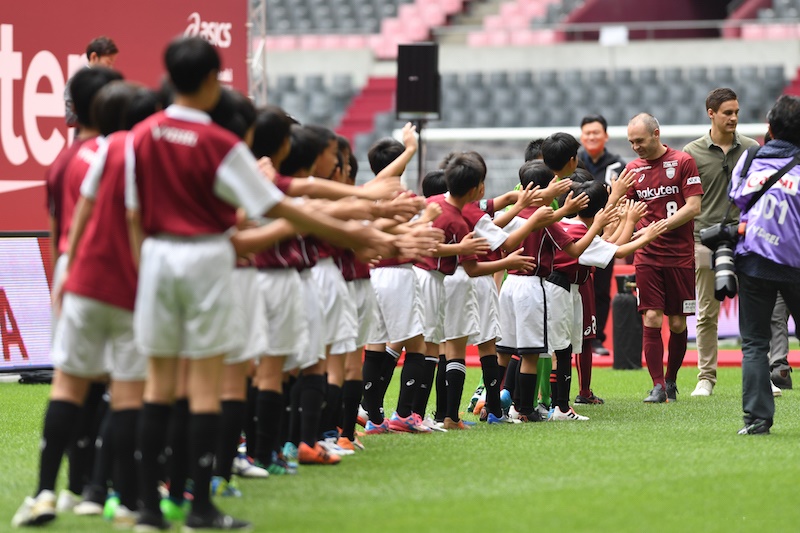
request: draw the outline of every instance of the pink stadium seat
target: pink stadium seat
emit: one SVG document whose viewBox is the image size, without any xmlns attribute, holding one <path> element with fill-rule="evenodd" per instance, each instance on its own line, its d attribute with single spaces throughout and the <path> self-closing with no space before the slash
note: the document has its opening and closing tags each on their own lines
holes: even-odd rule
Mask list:
<svg viewBox="0 0 800 533">
<path fill-rule="evenodd" d="M 742 26 L 741 38 L 745 40 L 761 40 L 765 39 L 765 26 L 761 24 L 747 24 Z"/>
<path fill-rule="evenodd" d="M 439 5 L 435 3 L 426 3 L 419 6 L 421 18 L 429 28 L 445 25 L 447 19 L 447 15 Z"/>
<path fill-rule="evenodd" d="M 335 34 L 329 35 L 324 35 L 320 37 L 319 47 L 322 49 L 333 49 L 344 48 L 344 36 Z"/>
<path fill-rule="evenodd" d="M 342 44 L 344 48 L 353 49 L 357 49 L 364 48 L 369 46 L 368 36 L 362 35 L 347 35 L 343 36 L 343 40 Z"/>
<path fill-rule="evenodd" d="M 491 15 L 485 17 L 483 23 L 483 29 L 487 31 L 492 31 L 502 29 L 506 27 L 507 20 L 501 15 Z"/>
<path fill-rule="evenodd" d="M 483 47 L 488 46 L 488 33 L 481 31 L 469 33 L 467 37 L 467 42 L 469 46 L 474 47 Z"/>
<path fill-rule="evenodd" d="M 491 46 L 505 46 L 509 44 L 509 36 L 507 31 L 503 30 L 497 30 L 488 32 L 488 44 Z"/>
<path fill-rule="evenodd" d="M 507 20 L 518 17 L 523 16 L 523 11 L 522 6 L 516 2 L 509 2 L 501 5 L 500 10 L 500 15 L 503 19 Z"/>
<path fill-rule="evenodd" d="M 320 49 L 321 45 L 321 37 L 318 35 L 303 35 L 299 37 L 299 48 L 306 50 Z"/>
<path fill-rule="evenodd" d="M 530 46 L 534 45 L 539 44 L 536 39 L 532 31 L 528 30 L 512 31 L 510 37 L 510 44 L 517 46 Z"/>
<path fill-rule="evenodd" d="M 768 39 L 782 40 L 795 39 L 798 35 L 798 27 L 794 24 L 771 24 L 766 27 L 766 33 L 765 37 Z"/>
<path fill-rule="evenodd" d="M 438 2 L 445 12 L 449 14 L 453 14 L 459 12 L 463 9 L 463 0 L 432 0 Z M 419 2 L 423 2 L 426 0 L 416 0 Z"/>
</svg>

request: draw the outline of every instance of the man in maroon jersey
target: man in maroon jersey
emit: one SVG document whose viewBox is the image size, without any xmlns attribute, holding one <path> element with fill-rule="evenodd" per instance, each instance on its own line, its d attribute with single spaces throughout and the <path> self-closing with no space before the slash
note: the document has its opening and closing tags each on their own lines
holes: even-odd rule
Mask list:
<svg viewBox="0 0 800 533">
<path fill-rule="evenodd" d="M 654 387 L 644 402 L 657 403 L 676 400 L 677 391 L 676 378 L 685 354 L 687 340 L 686 317 L 695 313 L 695 302 L 693 220 L 699 213 L 703 191 L 696 163 L 688 154 L 673 149 L 661 143 L 659 122 L 652 115 L 642 113 L 632 118 L 628 125 L 628 140 L 639 157 L 625 167 L 638 175 L 626 196 L 647 203 L 648 213 L 637 225 L 637 230 L 660 219 L 667 219 L 669 230 L 658 239 L 635 253 L 634 264 L 639 295 L 639 311 L 644 314 L 643 345 L 646 362 L 653 381 Z M 664 313 L 668 316 L 670 334 L 666 375 L 663 366 L 663 343 L 661 332 Z"/>
</svg>

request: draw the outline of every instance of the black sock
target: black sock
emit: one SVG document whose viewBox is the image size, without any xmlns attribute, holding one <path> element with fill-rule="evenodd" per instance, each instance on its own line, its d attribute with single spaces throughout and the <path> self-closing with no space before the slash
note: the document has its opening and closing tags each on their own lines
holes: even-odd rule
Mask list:
<svg viewBox="0 0 800 533">
<path fill-rule="evenodd" d="M 326 384 L 326 378 L 322 375 L 305 375 L 300 379 L 299 383 L 301 387 L 300 392 L 300 407 L 301 411 L 300 436 L 300 440 L 313 448 L 315 446 L 320 429 L 322 406 L 324 399 L 324 392 Z"/>
<path fill-rule="evenodd" d="M 284 444 L 291 441 L 297 444 L 292 438 L 292 434 L 290 431 L 292 420 L 292 403 L 293 401 L 292 392 L 297 381 L 297 377 L 290 376 L 287 380 L 282 383 L 282 413 L 278 438 L 276 444 L 276 451 L 280 451 Z M 297 400 L 299 403 L 299 395 Z"/>
<path fill-rule="evenodd" d="M 502 416 L 502 409 L 500 403 L 500 381 L 502 376 L 499 372 L 500 367 L 498 366 L 496 353 L 488 356 L 481 357 L 480 360 L 483 376 L 483 380 L 486 393 L 486 408 L 488 412 L 498 417 Z"/>
<path fill-rule="evenodd" d="M 191 413 L 189 427 L 190 457 L 190 476 L 194 484 L 192 507 L 192 513 L 205 514 L 213 510 L 210 498 L 210 485 L 215 453 L 218 441 L 220 415 L 216 413 L 205 413 L 199 414 Z"/>
<path fill-rule="evenodd" d="M 506 370 L 504 382 L 504 388 L 509 391 L 514 402 L 516 403 L 518 399 L 517 387 L 520 363 L 519 359 L 513 356 L 512 355 Z"/>
<path fill-rule="evenodd" d="M 400 353 L 395 351 L 387 346 L 383 355 L 383 361 L 381 367 L 381 406 L 392 378 L 400 356 Z"/>
<path fill-rule="evenodd" d="M 92 476 L 90 482 L 84 486 L 82 494 L 83 500 L 103 504 L 107 496 L 108 486 L 113 474 L 115 456 L 112 417 L 112 411 L 106 408 L 95 442 L 94 463 L 92 467 Z"/>
<path fill-rule="evenodd" d="M 106 383 L 92 383 L 89 387 L 86 399 L 79 415 L 76 426 L 77 433 L 72 445 L 69 450 L 69 469 L 68 484 L 69 490 L 76 494 L 82 494 L 85 485 L 89 483 L 92 473 L 95 457 L 95 444 L 101 422 L 105 415 L 108 405 L 104 398 Z"/>
<path fill-rule="evenodd" d="M 436 409 L 434 415 L 435 421 L 442 422 L 446 416 L 447 404 L 446 370 L 447 361 L 444 354 L 440 354 L 438 360 L 435 382 L 436 396 Z"/>
<path fill-rule="evenodd" d="M 519 397 L 518 410 L 521 414 L 529 415 L 533 412 L 535 399 L 534 396 L 536 385 L 536 374 L 526 374 L 521 372 L 518 376 L 518 393 Z"/>
<path fill-rule="evenodd" d="M 256 457 L 258 434 L 256 426 L 257 406 L 257 401 L 259 392 L 258 388 L 253 385 L 250 379 L 248 379 L 247 391 L 247 395 L 244 424 L 243 428 L 248 456 L 252 457 Z"/>
<path fill-rule="evenodd" d="M 359 406 L 362 398 L 363 384 L 362 380 L 345 380 L 342 389 L 342 420 L 341 425 L 342 431 L 342 435 L 352 440 L 355 438 L 355 429 Z"/>
<path fill-rule="evenodd" d="M 188 442 L 189 420 L 189 401 L 185 398 L 176 400 L 172 408 L 171 419 L 169 423 L 166 443 L 167 449 L 167 462 L 166 475 L 169 480 L 170 492 L 170 498 L 177 502 L 183 501 L 188 470 L 189 461 Z"/>
<path fill-rule="evenodd" d="M 301 397 L 304 385 L 304 376 L 299 376 L 291 387 L 289 395 L 290 401 L 288 405 L 289 429 L 288 438 L 286 442 L 290 442 L 297 446 L 300 442 L 301 438 L 302 421 L 301 402 Z"/>
<path fill-rule="evenodd" d="M 572 371 L 571 360 L 572 348 L 571 345 L 565 349 L 556 351 L 556 361 L 557 365 L 556 376 L 557 390 L 553 392 L 553 396 L 556 400 L 556 405 L 564 412 L 569 411 L 569 402 L 571 379 L 571 369 Z"/>
<path fill-rule="evenodd" d="M 405 418 L 411 415 L 414 401 L 423 377 L 425 356 L 420 353 L 407 352 L 405 358 L 401 374 L 400 387 L 396 411 L 399 417 Z"/>
<path fill-rule="evenodd" d="M 447 405 L 446 415 L 454 421 L 459 421 L 459 408 L 463 393 L 464 384 L 466 376 L 466 368 L 464 359 L 455 359 L 447 361 L 446 369 Z"/>
<path fill-rule="evenodd" d="M 81 407 L 73 403 L 62 401 L 54 400 L 49 402 L 44 420 L 40 458 L 39 485 L 36 494 L 44 490 L 54 491 L 60 465 L 64 454 L 74 434 L 74 423 L 80 412 Z"/>
<path fill-rule="evenodd" d="M 143 509 L 161 517 L 160 504 L 160 497 L 158 489 L 163 467 L 160 463 L 160 458 L 167 441 L 167 433 L 163 430 L 169 423 L 173 410 L 172 406 L 159 404 L 144 403 L 139 419 L 137 448 L 139 456 L 139 494 Z M 185 461 L 187 457 L 180 458 Z"/>
<path fill-rule="evenodd" d="M 366 350 L 362 372 L 364 388 L 363 393 L 363 405 L 368 414 L 371 421 L 375 424 L 381 424 L 383 421 L 383 414 L 381 410 L 381 405 L 382 371 L 385 352 L 381 352 Z"/>
<path fill-rule="evenodd" d="M 558 396 L 559 387 L 557 371 L 556 369 L 552 369 L 550 373 L 549 380 L 550 378 L 551 395 L 550 393 L 550 405 L 547 407 L 554 408 L 557 406 L 556 399 Z"/>
<path fill-rule="evenodd" d="M 412 411 L 424 418 L 430 395 L 434 386 L 434 382 L 438 363 L 438 358 L 425 356 L 424 360 L 422 373 L 420 387 L 415 396 L 412 407 Z"/>
<path fill-rule="evenodd" d="M 233 461 L 236 456 L 243 423 L 246 406 L 245 401 L 235 400 L 226 400 L 221 402 L 221 417 L 217 439 L 215 467 L 214 465 L 214 476 L 220 476 L 230 482 L 232 474 L 232 465 Z"/>
<path fill-rule="evenodd" d="M 328 383 L 326 393 L 326 400 L 322 418 L 321 433 L 330 435 L 337 430 L 338 421 L 341 415 L 342 393 L 342 389 L 339 385 Z"/>
<path fill-rule="evenodd" d="M 285 416 L 283 402 L 283 395 L 277 392 L 268 390 L 259 391 L 257 402 L 257 429 L 258 435 L 257 439 L 258 447 L 255 451 L 254 457 L 264 465 L 268 465 L 272 463 L 272 453 L 280 443 L 279 440 L 279 434 L 282 420 Z"/>
<path fill-rule="evenodd" d="M 111 427 L 112 435 L 110 440 L 113 444 L 114 454 L 113 483 L 114 489 L 119 495 L 121 504 L 131 510 L 137 510 L 138 485 L 137 480 L 137 468 L 135 454 L 136 431 L 140 414 L 139 408 L 119 411 L 111 411 Z"/>
</svg>

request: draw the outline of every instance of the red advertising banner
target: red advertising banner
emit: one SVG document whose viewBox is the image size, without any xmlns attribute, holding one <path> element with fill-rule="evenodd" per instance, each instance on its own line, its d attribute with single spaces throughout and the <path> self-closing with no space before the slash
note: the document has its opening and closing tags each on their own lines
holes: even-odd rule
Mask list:
<svg viewBox="0 0 800 533">
<path fill-rule="evenodd" d="M 86 0 L 57 1 L 48 0 L 37 4 L 35 9 L 23 2 L 4 2 L 0 24 L 0 231 L 47 230 L 44 189 L 41 183 L 29 183 L 42 180 L 46 169 L 68 142 L 70 134 L 65 124 L 63 95 L 66 80 L 86 63 L 85 46 L 96 37 L 104 34 L 114 40 L 120 51 L 114 66 L 128 78 L 156 88 L 164 76 L 162 56 L 166 44 L 177 35 L 198 35 L 208 40 L 218 48 L 223 60 L 220 81 L 246 92 L 248 84 L 247 58 L 247 2 L 243 0 L 221 2 L 214 0 L 140 0 L 136 2 L 110 2 L 99 8 L 97 3 Z"/>
</svg>

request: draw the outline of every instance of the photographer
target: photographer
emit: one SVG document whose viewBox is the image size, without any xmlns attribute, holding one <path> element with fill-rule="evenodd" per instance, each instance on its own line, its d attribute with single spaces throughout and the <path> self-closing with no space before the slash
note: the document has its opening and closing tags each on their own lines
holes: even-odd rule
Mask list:
<svg viewBox="0 0 800 533">
<path fill-rule="evenodd" d="M 800 316 L 800 198 L 796 195 L 800 176 L 800 98 L 785 95 L 780 97 L 768 115 L 769 129 L 772 140 L 759 149 L 744 177 L 740 173 L 746 162 L 746 156 L 741 158 L 734 169 L 730 196 L 742 213 L 739 233 L 742 234 L 735 251 L 735 266 L 739 281 L 739 318 L 743 356 L 742 366 L 744 426 L 738 434 L 767 434 L 773 424 L 774 400 L 771 389 L 768 356 L 770 345 L 770 320 L 778 291 L 782 294 L 788 308 L 797 321 Z M 782 171 L 786 173 L 776 182 L 749 208 L 750 200 L 769 184 L 766 180 Z"/>
</svg>

